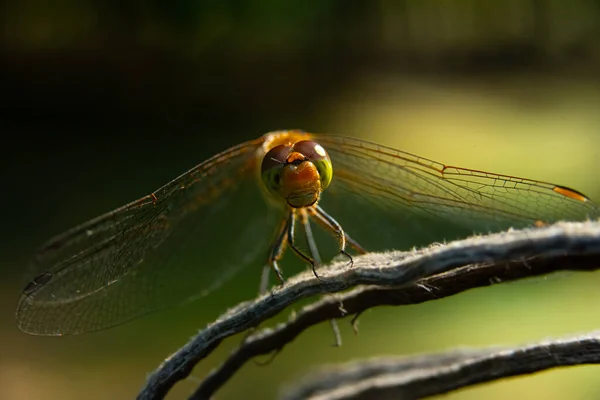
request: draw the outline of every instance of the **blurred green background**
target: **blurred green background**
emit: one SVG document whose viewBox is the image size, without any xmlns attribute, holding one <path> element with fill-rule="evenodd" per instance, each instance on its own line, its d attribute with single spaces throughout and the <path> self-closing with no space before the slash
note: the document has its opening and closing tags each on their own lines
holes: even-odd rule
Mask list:
<svg viewBox="0 0 600 400">
<path fill-rule="evenodd" d="M 171 2 L 72 0 L 53 1 L 15 0 L 0 4 L 0 83 L 2 90 L 0 160 L 2 230 L 0 247 L 0 399 L 80 399 L 133 398 L 153 369 L 200 328 L 238 301 L 253 297 L 261 271 L 252 270 L 196 304 L 158 313 L 110 330 L 73 337 L 34 337 L 18 331 L 13 313 L 31 254 L 47 237 L 146 194 L 218 151 L 272 130 L 293 128 L 363 137 L 449 164 L 549 181 L 574 187 L 600 202 L 600 186 L 597 179 L 600 132 L 600 0 L 535 0 L 483 1 L 405 0 L 296 2 L 175 0 Z M 273 398 L 281 386 L 317 365 L 379 355 L 397 355 L 437 351 L 454 347 L 522 343 L 560 335 L 594 330 L 600 327 L 598 275 L 573 274 L 471 291 L 451 298 L 416 306 L 373 310 L 360 317 L 360 336 L 354 336 L 347 321 L 340 321 L 344 345 L 336 349 L 328 323 L 310 330 L 288 346 L 268 366 L 247 365 L 218 394 L 219 398 Z M 600 397 L 597 367 L 574 367 L 475 387 L 443 397 L 452 400 L 521 398 L 584 399 Z M 168 398 L 184 398 L 207 372 L 221 361 L 241 337 L 231 338 L 194 370 L 194 377 L 179 384 Z"/>
</svg>

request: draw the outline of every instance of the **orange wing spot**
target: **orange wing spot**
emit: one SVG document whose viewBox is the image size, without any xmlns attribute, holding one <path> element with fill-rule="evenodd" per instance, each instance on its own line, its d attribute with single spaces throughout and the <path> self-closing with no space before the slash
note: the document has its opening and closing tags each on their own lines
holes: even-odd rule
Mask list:
<svg viewBox="0 0 600 400">
<path fill-rule="evenodd" d="M 557 193 L 572 199 L 579 201 L 584 202 L 588 201 L 588 198 L 581 193 L 578 192 L 572 189 L 560 186 L 554 186 L 553 191 Z"/>
<path fill-rule="evenodd" d="M 545 222 L 541 220 L 537 220 L 534 222 L 534 226 L 538 228 L 541 228 L 549 225 Z"/>
</svg>

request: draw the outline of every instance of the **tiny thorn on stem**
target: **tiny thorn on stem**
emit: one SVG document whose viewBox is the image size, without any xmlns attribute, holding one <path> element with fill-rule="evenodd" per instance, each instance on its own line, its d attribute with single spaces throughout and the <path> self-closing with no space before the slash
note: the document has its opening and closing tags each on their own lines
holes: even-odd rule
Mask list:
<svg viewBox="0 0 600 400">
<path fill-rule="evenodd" d="M 362 313 L 363 312 L 359 312 L 355 314 L 355 315 L 351 320 L 351 326 L 355 335 L 358 335 L 359 333 L 358 324 L 359 318 Z"/>
<path fill-rule="evenodd" d="M 261 367 L 266 366 L 272 363 L 281 350 L 281 348 L 278 348 L 273 351 L 266 361 L 262 362 L 255 359 L 252 359 L 253 363 L 256 365 Z"/>
</svg>

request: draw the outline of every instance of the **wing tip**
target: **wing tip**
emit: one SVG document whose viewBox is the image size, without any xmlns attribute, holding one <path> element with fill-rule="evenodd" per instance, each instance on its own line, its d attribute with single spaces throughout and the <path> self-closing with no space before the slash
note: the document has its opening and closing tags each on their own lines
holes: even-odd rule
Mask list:
<svg viewBox="0 0 600 400">
<path fill-rule="evenodd" d="M 590 200 L 589 198 L 582 193 L 576 190 L 563 186 L 555 185 L 552 190 L 554 191 L 554 192 L 569 198 L 575 200 L 582 202 L 589 202 Z"/>
<path fill-rule="evenodd" d="M 40 289 L 52 279 L 54 275 L 48 271 L 37 276 L 32 280 L 28 283 L 22 291 L 22 296 L 30 296 Z"/>
</svg>

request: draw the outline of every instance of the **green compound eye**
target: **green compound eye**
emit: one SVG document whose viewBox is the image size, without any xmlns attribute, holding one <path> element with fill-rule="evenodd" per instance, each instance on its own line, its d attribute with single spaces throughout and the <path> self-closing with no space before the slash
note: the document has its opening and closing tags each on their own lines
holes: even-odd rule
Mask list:
<svg viewBox="0 0 600 400">
<path fill-rule="evenodd" d="M 321 185 L 321 189 L 323 190 L 328 187 L 332 180 L 333 174 L 333 167 L 329 155 L 321 145 L 313 141 L 306 140 L 308 141 L 301 141 L 294 144 L 294 150 L 306 156 L 316 167 L 320 177 Z"/>
<path fill-rule="evenodd" d="M 333 174 L 332 162 L 328 159 L 324 159 L 322 160 L 314 160 L 313 163 L 317 169 L 319 173 L 320 177 L 322 190 L 328 187 L 331 182 Z"/>
<path fill-rule="evenodd" d="M 282 166 L 276 166 L 270 169 L 263 171 L 261 175 L 262 181 L 265 187 L 270 194 L 275 196 L 281 193 L 281 180 Z"/>
<path fill-rule="evenodd" d="M 281 177 L 284 165 L 285 165 L 287 157 L 292 150 L 291 146 L 287 145 L 280 145 L 273 148 L 264 156 L 261 167 L 261 179 L 264 186 L 270 195 L 277 197 L 281 195 Z"/>
</svg>

